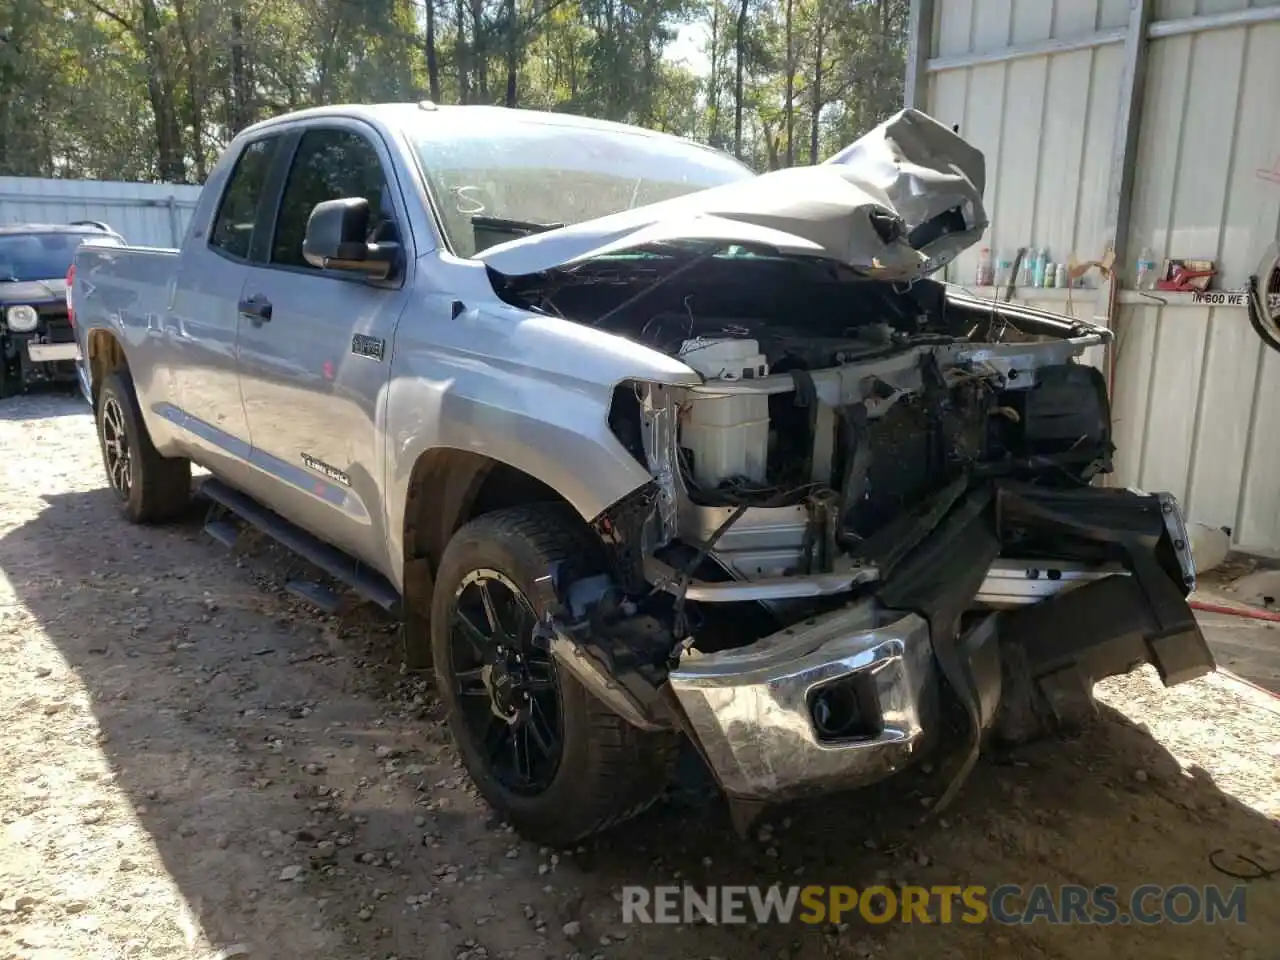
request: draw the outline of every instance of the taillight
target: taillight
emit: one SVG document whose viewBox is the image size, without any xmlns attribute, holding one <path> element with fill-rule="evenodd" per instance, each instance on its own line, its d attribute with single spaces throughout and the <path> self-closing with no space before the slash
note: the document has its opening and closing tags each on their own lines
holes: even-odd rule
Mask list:
<svg viewBox="0 0 1280 960">
<path fill-rule="evenodd" d="M 65 295 L 68 319 L 74 328 L 74 321 L 73 298 L 72 291 L 75 273 L 75 267 L 74 263 L 69 268 L 66 276 L 65 285 Z"/>
</svg>

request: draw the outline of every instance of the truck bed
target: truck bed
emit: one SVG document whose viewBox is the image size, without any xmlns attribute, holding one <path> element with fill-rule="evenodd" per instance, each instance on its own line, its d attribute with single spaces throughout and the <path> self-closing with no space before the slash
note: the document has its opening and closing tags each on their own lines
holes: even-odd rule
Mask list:
<svg viewBox="0 0 1280 960">
<path fill-rule="evenodd" d="M 164 338 L 173 334 L 169 318 L 171 294 L 178 267 L 178 249 L 121 246 L 117 247 L 83 247 L 75 256 L 76 285 L 73 304 L 75 332 L 81 351 L 80 378 L 82 389 L 90 403 L 89 385 L 95 347 L 93 343 L 95 331 L 109 331 L 117 337 L 130 357 L 134 376 L 150 379 L 159 368 L 153 361 Z M 140 397 L 149 394 L 149 383 L 138 384 Z"/>
</svg>

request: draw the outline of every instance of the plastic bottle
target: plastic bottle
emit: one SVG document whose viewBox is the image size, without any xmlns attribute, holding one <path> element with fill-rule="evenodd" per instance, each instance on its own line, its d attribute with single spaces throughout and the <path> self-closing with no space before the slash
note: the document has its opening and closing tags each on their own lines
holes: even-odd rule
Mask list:
<svg viewBox="0 0 1280 960">
<path fill-rule="evenodd" d="M 1034 262 L 1035 255 L 1028 247 L 1025 251 L 1021 262 L 1017 285 L 1023 287 L 1030 287 L 1033 285 L 1034 273 Z"/>
<path fill-rule="evenodd" d="M 1137 263 L 1137 290 L 1149 290 L 1154 289 L 1156 280 L 1156 271 L 1153 252 L 1148 248 L 1144 248 Z"/>
<path fill-rule="evenodd" d="M 1045 267 L 1043 284 L 1045 288 L 1053 288 L 1056 286 L 1057 272 L 1057 265 L 1049 261 Z"/>
<path fill-rule="evenodd" d="M 1012 264 L 1012 260 L 1005 256 L 998 260 L 995 276 L 995 285 L 1002 287 L 1007 286 L 1011 280 Z"/>
<path fill-rule="evenodd" d="M 1056 286 L 1060 288 L 1066 288 L 1069 284 L 1069 280 L 1067 266 L 1065 263 L 1058 263 L 1056 270 Z"/>
<path fill-rule="evenodd" d="M 1045 275 L 1048 263 L 1048 255 L 1047 248 L 1041 248 L 1034 261 L 1033 274 L 1033 286 L 1037 288 L 1042 288 L 1045 284 Z"/>
<path fill-rule="evenodd" d="M 976 285 L 982 287 L 991 286 L 995 283 L 991 251 L 989 247 L 983 247 L 980 252 L 976 276 Z"/>
</svg>

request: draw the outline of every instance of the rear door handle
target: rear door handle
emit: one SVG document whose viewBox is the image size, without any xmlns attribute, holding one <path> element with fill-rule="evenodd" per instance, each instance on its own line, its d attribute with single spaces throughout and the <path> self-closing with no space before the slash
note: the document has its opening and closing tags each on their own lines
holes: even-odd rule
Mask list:
<svg viewBox="0 0 1280 960">
<path fill-rule="evenodd" d="M 258 324 L 270 321 L 272 316 L 272 304 L 263 295 L 255 295 L 246 299 L 241 299 L 238 305 L 239 313 L 254 323 Z"/>
</svg>

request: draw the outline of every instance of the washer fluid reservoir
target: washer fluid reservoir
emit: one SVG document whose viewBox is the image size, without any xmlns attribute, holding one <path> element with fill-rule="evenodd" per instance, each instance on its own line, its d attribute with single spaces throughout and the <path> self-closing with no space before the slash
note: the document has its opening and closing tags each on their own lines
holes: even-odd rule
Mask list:
<svg viewBox="0 0 1280 960">
<path fill-rule="evenodd" d="M 768 396 L 763 394 L 713 398 L 691 393 L 689 408 L 680 430 L 680 445 L 691 452 L 693 477 L 701 488 L 713 489 L 729 479 L 742 478 L 758 483 L 766 482 L 769 428 Z M 733 381 L 765 377 L 769 366 L 755 339 L 687 339 L 681 347 L 677 357 L 709 381 L 724 380 Z"/>
</svg>

